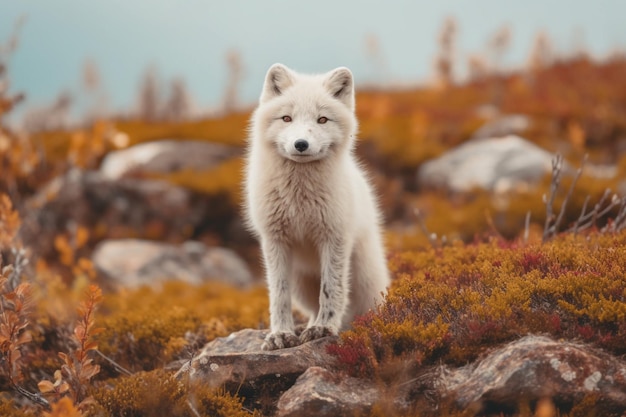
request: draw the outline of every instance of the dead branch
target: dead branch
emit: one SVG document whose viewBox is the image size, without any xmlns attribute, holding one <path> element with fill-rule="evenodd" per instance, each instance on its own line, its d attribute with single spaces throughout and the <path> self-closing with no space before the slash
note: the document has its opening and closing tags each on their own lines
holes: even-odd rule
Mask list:
<svg viewBox="0 0 626 417">
<path fill-rule="evenodd" d="M 560 186 L 563 167 L 563 158 L 560 154 L 556 154 L 552 161 L 552 178 L 548 197 L 544 196 L 544 202 L 546 205 L 546 218 L 542 241 L 545 242 L 553 237 L 558 233 L 560 225 L 563 219 L 567 206 L 572 195 L 576 184 L 582 174 L 584 166 L 587 160 L 586 154 L 579 169 L 578 168 L 557 215 L 554 214 L 553 207 L 557 192 Z"/>
<path fill-rule="evenodd" d="M 611 189 L 606 189 L 599 201 L 589 213 L 585 213 L 589 196 L 586 199 L 581 214 L 572 227 L 567 231 L 575 234 L 580 231 L 585 230 L 595 225 L 598 219 L 602 218 L 621 203 L 621 200 L 615 193 L 607 205 L 603 207 L 608 197 L 611 193 Z"/>
<path fill-rule="evenodd" d="M 418 208 L 414 208 L 413 213 L 417 221 L 418 225 L 424 234 L 425 234 L 433 248 L 438 248 L 440 245 L 438 241 L 437 233 L 431 233 L 428 229 L 425 223 L 423 216 L 421 212 Z M 442 236 L 441 241 L 442 244 L 445 244 L 446 240 L 445 236 Z"/>
</svg>

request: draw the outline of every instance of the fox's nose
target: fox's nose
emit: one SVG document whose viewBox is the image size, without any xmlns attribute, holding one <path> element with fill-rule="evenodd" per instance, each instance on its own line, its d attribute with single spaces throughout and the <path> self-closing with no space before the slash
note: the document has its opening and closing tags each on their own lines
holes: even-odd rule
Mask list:
<svg viewBox="0 0 626 417">
<path fill-rule="evenodd" d="M 303 152 L 307 150 L 309 146 L 308 142 L 304 139 L 299 139 L 295 141 L 294 145 L 297 151 L 302 152 Z"/>
</svg>

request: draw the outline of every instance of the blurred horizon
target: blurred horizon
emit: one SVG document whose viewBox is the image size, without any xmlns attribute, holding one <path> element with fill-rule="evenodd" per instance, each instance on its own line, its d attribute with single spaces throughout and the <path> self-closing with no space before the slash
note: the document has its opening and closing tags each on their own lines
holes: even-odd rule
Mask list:
<svg viewBox="0 0 626 417">
<path fill-rule="evenodd" d="M 453 78 L 462 81 L 467 74 L 467 62 L 478 57 L 484 58 L 498 33 L 508 36 L 505 47 L 496 58 L 499 72 L 520 68 L 526 64 L 538 35 L 543 32 L 557 56 L 575 54 L 583 50 L 594 58 L 603 58 L 626 47 L 626 34 L 621 19 L 626 15 L 626 3 L 613 0 L 590 2 L 555 0 L 505 4 L 492 0 L 481 0 L 470 3 L 447 0 L 425 5 L 404 0 L 348 2 L 335 3 L 329 0 L 298 4 L 281 0 L 270 0 L 262 3 L 239 0 L 224 2 L 163 1 L 159 2 L 114 0 L 104 3 L 86 3 L 67 0 L 44 2 L 29 0 L 20 2 L 4 2 L 0 16 L 0 42 L 7 42 L 20 18 L 25 18 L 18 33 L 18 46 L 9 60 L 10 92 L 24 92 L 27 98 L 12 115 L 14 122 L 30 109 L 47 106 L 65 93 L 72 100 L 72 119 L 81 119 L 92 104 L 85 97 L 85 73 L 92 72 L 92 88 L 98 89 L 97 106 L 108 114 L 128 113 L 136 107 L 139 86 L 149 71 L 162 86 L 176 79 L 182 82 L 192 98 L 196 112 L 206 113 L 220 108 L 230 87 L 234 108 L 253 105 L 259 93 L 265 71 L 273 62 L 281 62 L 302 72 L 323 72 L 338 66 L 351 67 L 358 85 L 387 87 L 426 84 L 435 78 L 435 62 L 443 24 L 451 17 L 455 22 L 454 67 Z"/>
</svg>

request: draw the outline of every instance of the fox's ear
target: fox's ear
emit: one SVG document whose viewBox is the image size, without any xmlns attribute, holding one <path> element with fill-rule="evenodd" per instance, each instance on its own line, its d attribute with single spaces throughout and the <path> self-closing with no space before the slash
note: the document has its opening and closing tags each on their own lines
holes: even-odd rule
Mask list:
<svg viewBox="0 0 626 417">
<path fill-rule="evenodd" d="M 294 75 L 292 71 L 282 64 L 276 63 L 270 67 L 266 75 L 264 86 L 260 99 L 261 103 L 265 102 L 274 97 L 281 95 L 287 88 L 293 84 L 294 80 Z"/>
<path fill-rule="evenodd" d="M 353 110 L 355 104 L 353 83 L 353 76 L 350 70 L 345 67 L 340 67 L 330 72 L 327 76 L 324 82 L 325 87 L 328 89 L 332 96 L 344 103 L 347 107 Z"/>
</svg>

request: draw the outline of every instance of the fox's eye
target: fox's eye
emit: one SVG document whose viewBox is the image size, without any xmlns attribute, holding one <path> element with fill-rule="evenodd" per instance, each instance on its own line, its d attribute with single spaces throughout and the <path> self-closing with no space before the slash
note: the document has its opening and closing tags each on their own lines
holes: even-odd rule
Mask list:
<svg viewBox="0 0 626 417">
<path fill-rule="evenodd" d="M 325 117 L 322 117 L 318 118 L 317 122 L 320 124 L 325 124 L 328 120 L 329 119 Z"/>
<path fill-rule="evenodd" d="M 282 117 L 282 120 L 285 122 L 291 122 L 292 120 L 291 116 L 286 115 Z"/>
</svg>

